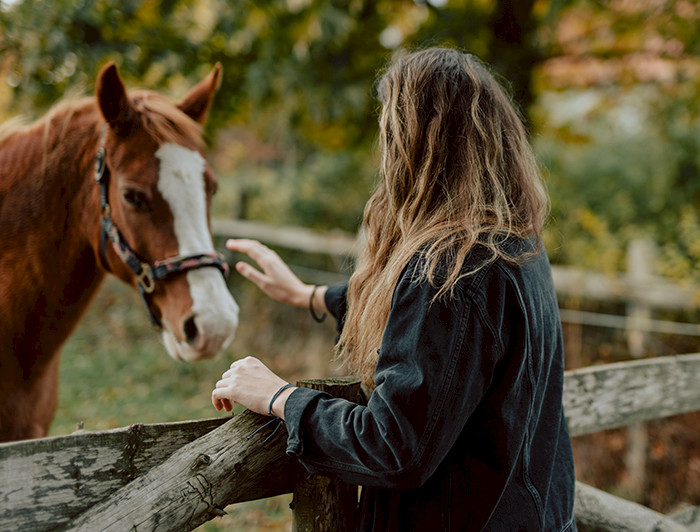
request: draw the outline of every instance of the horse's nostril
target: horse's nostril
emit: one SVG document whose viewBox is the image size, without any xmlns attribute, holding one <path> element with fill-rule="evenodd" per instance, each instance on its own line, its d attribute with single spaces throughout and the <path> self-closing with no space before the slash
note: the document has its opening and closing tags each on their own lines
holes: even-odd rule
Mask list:
<svg viewBox="0 0 700 532">
<path fill-rule="evenodd" d="M 195 316 L 192 316 L 186 320 L 183 325 L 183 329 L 186 341 L 189 345 L 193 345 L 197 339 L 198 335 L 198 330 L 197 326 L 195 322 Z"/>
</svg>

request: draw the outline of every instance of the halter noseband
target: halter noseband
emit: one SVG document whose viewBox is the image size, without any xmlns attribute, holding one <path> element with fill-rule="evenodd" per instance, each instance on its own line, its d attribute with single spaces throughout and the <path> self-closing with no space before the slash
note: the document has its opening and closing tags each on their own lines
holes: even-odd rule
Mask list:
<svg viewBox="0 0 700 532">
<path fill-rule="evenodd" d="M 217 267 L 225 277 L 229 274 L 229 267 L 223 256 L 215 252 L 172 257 L 157 261 L 151 264 L 143 260 L 128 244 L 112 220 L 109 199 L 109 189 L 110 173 L 106 163 L 106 150 L 104 146 L 107 124 L 101 129 L 99 145 L 95 158 L 94 178 L 100 188 L 101 220 L 100 255 L 103 266 L 107 270 L 106 249 L 106 239 L 110 240 L 113 248 L 119 257 L 129 268 L 135 276 L 139 293 L 143 300 L 148 311 L 151 322 L 158 328 L 162 328 L 162 322 L 153 313 L 149 300 L 150 295 L 155 289 L 156 283 L 174 275 L 194 269 L 205 267 Z"/>
</svg>

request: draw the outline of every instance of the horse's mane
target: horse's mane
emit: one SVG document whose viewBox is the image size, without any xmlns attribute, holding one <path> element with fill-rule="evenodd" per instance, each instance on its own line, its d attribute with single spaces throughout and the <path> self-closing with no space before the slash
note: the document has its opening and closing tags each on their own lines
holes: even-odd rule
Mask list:
<svg viewBox="0 0 700 532">
<path fill-rule="evenodd" d="M 156 92 L 144 90 L 136 90 L 128 92 L 133 104 L 139 113 L 144 130 L 159 144 L 166 142 L 181 144 L 195 143 L 198 148 L 203 148 L 204 144 L 202 132 L 202 125 L 192 119 L 183 112 L 166 97 Z"/>
<path fill-rule="evenodd" d="M 8 119 L 0 125 L 0 145 L 8 138 L 21 131 L 28 129 L 28 122 L 26 118 L 22 116 L 19 116 Z"/>
<path fill-rule="evenodd" d="M 173 102 L 161 94 L 151 91 L 137 89 L 129 91 L 128 95 L 137 111 L 142 127 L 157 144 L 171 142 L 186 145 L 192 143 L 199 148 L 203 148 L 202 126 L 177 108 Z M 67 130 L 74 115 L 92 110 L 97 110 L 97 102 L 95 97 L 70 97 L 62 100 L 56 104 L 43 116 L 31 123 L 24 117 L 14 117 L 0 125 L 0 145 L 14 135 L 43 127 L 44 146 L 50 146 L 52 134 L 59 130 L 59 137 Z M 94 116 L 99 117 L 96 126 L 104 120 L 97 111 Z"/>
</svg>

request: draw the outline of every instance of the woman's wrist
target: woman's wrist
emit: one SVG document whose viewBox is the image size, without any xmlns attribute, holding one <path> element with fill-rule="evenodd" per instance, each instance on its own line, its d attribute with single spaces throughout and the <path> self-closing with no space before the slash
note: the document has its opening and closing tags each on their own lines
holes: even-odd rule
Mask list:
<svg viewBox="0 0 700 532">
<path fill-rule="evenodd" d="M 284 411 L 288 397 L 298 388 L 293 385 L 284 385 L 271 399 L 268 411 L 269 414 L 284 420 Z"/>
<path fill-rule="evenodd" d="M 325 303 L 325 294 L 328 287 L 325 285 L 310 285 L 310 289 L 308 293 L 305 306 L 307 307 L 313 316 L 315 315 L 319 316 L 329 313 Z"/>
<path fill-rule="evenodd" d="M 311 284 L 304 284 L 298 291 L 294 302 L 294 306 L 301 308 L 308 308 L 310 298 L 314 289 L 315 285 Z"/>
<path fill-rule="evenodd" d="M 297 290 L 292 305 L 301 308 L 312 309 L 317 315 L 328 313 L 328 310 L 325 304 L 325 296 L 328 286 L 324 285 L 305 284 Z"/>
<path fill-rule="evenodd" d="M 314 299 L 317 291 L 320 287 L 318 285 L 314 285 L 313 289 L 310 296 L 309 303 L 309 311 L 312 318 L 315 322 L 320 323 L 324 321 L 327 313 L 317 313 L 314 306 L 321 306 L 320 304 L 315 305 Z"/>
</svg>

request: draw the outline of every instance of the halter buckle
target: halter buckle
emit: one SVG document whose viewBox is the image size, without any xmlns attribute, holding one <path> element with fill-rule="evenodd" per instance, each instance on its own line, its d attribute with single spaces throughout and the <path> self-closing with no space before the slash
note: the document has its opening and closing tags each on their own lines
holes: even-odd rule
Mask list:
<svg viewBox="0 0 700 532">
<path fill-rule="evenodd" d="M 136 280 L 140 287 L 142 288 L 143 292 L 149 294 L 153 292 L 155 288 L 155 282 L 151 268 L 148 264 L 141 263 L 141 272 L 135 274 Z"/>
</svg>

